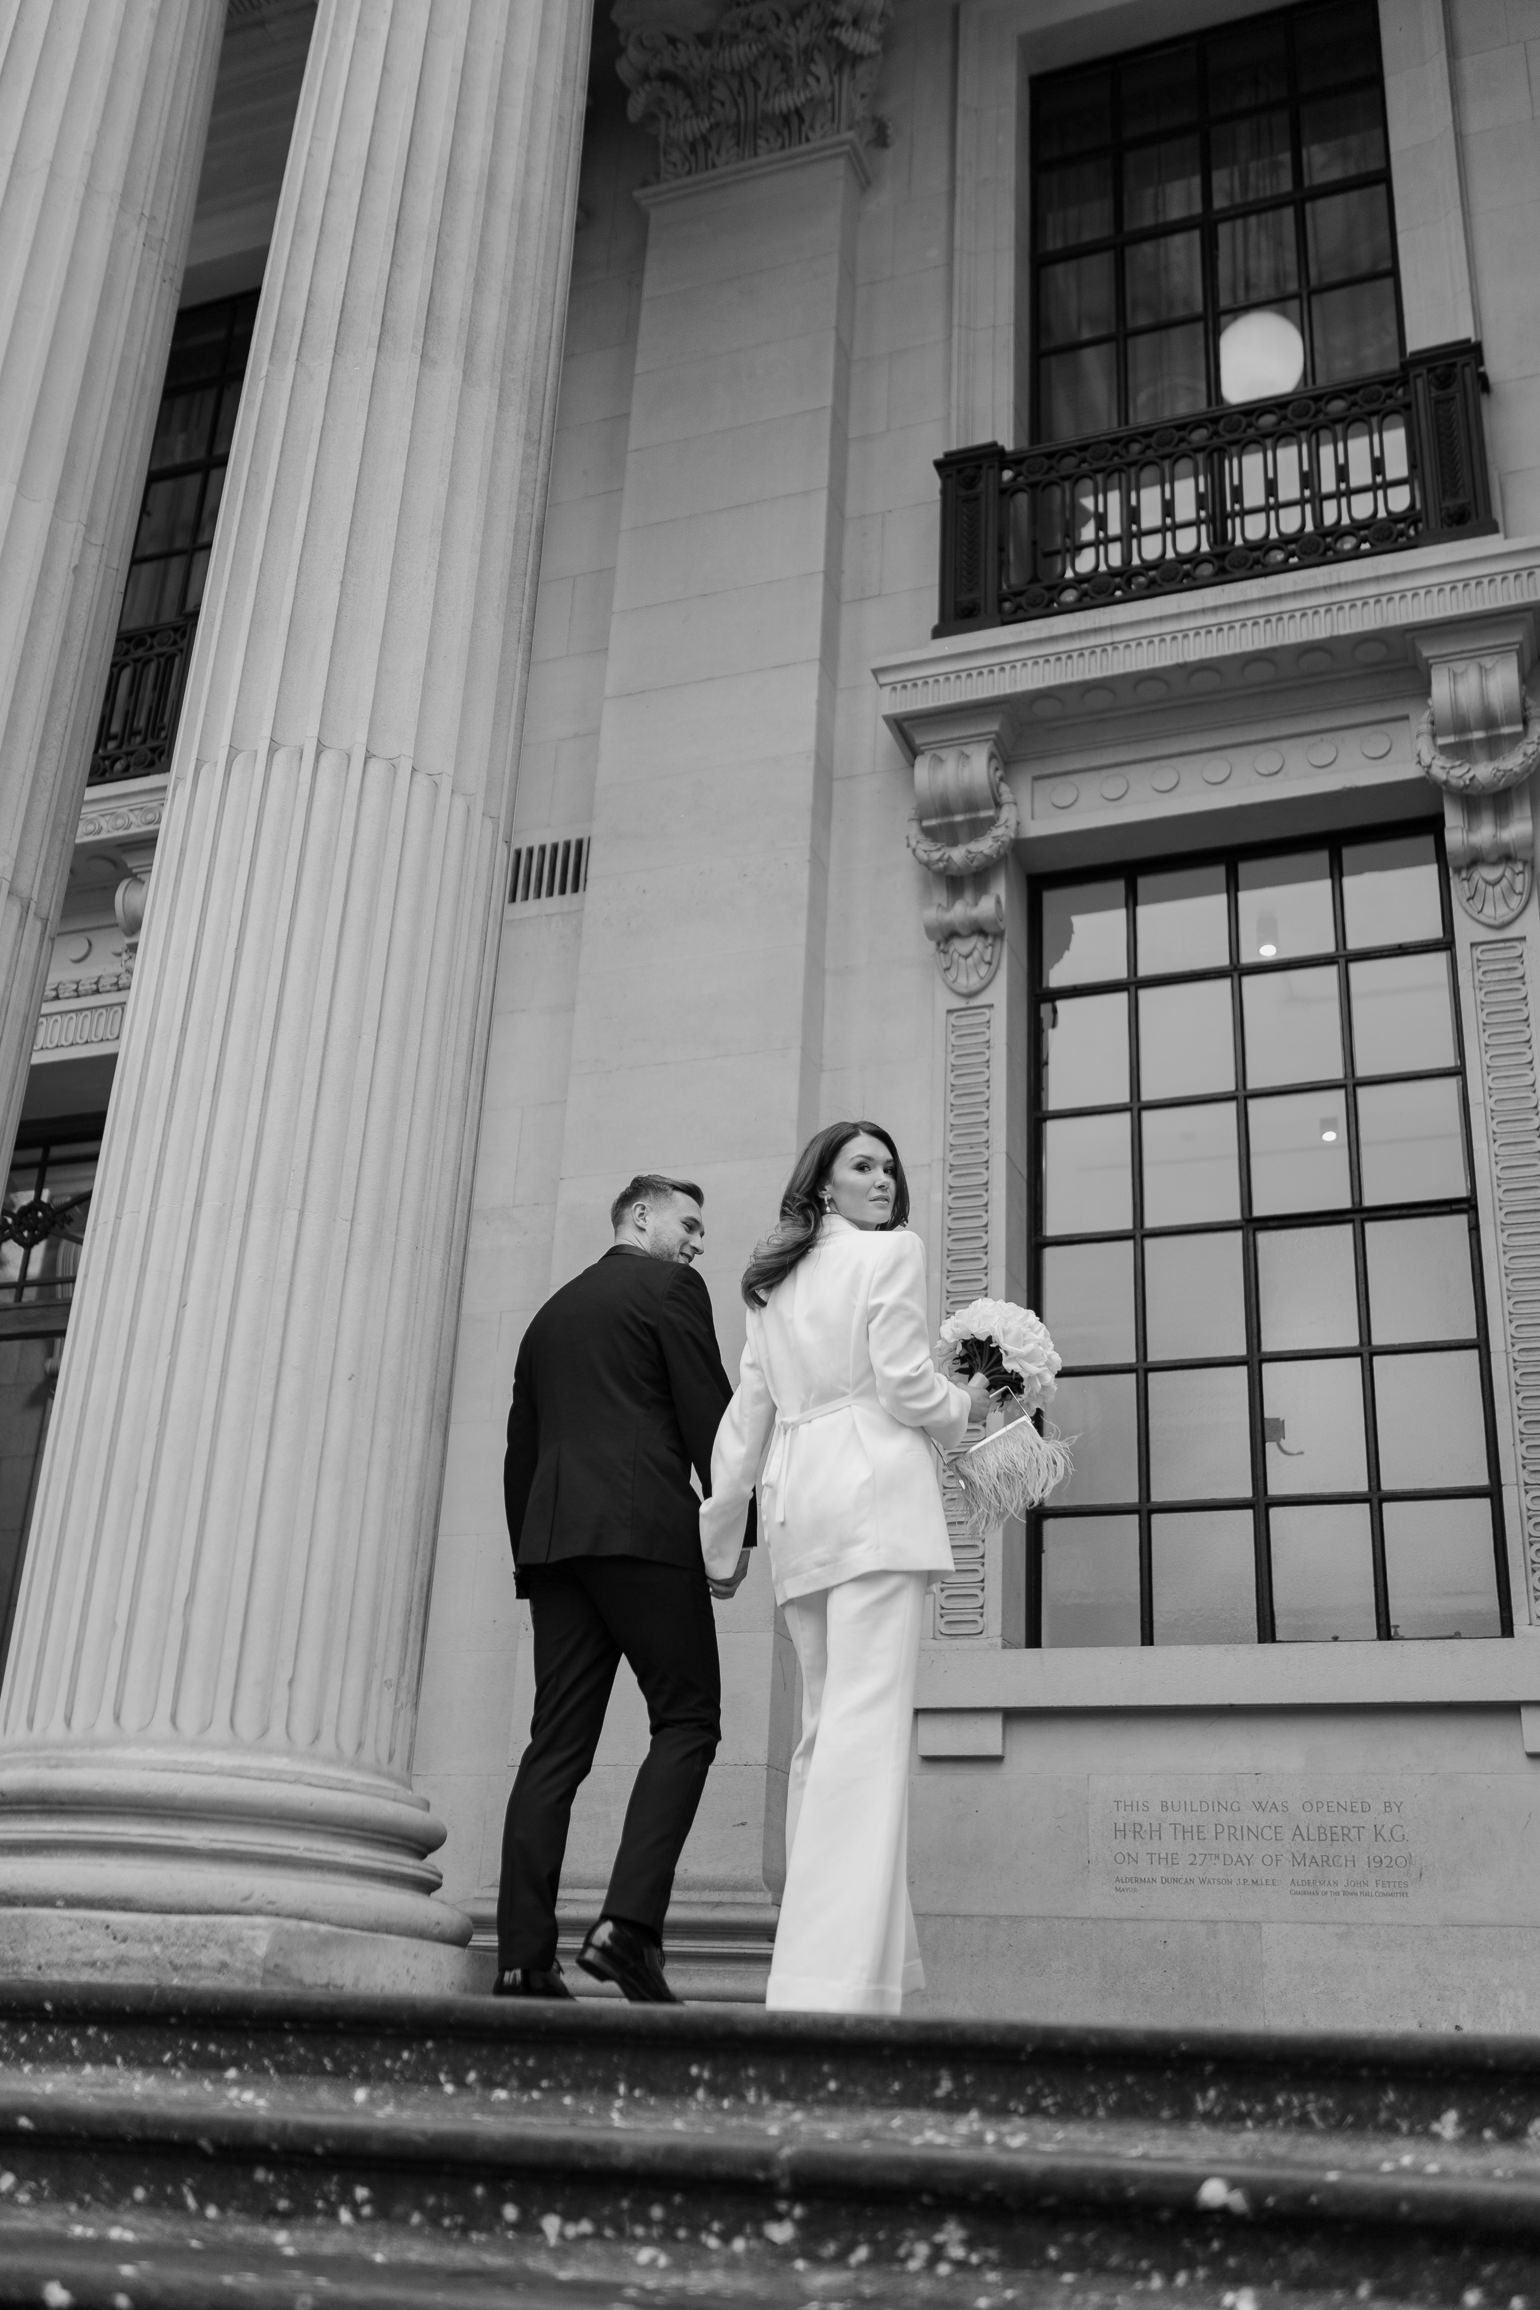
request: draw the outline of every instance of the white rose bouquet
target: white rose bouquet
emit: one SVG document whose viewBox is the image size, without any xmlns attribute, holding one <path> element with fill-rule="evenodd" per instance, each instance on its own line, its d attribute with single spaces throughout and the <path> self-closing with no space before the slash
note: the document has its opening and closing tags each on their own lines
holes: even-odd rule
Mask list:
<svg viewBox="0 0 1540 2310">
<path fill-rule="evenodd" d="M 1045 1326 L 1034 1312 L 1010 1302 L 980 1299 L 957 1311 L 942 1326 L 937 1355 L 964 1381 L 980 1372 L 989 1380 L 991 1401 L 1000 1409 L 1002 1423 L 955 1457 L 955 1470 L 969 1513 L 969 1528 L 977 1531 L 1038 1506 L 1071 1471 L 1070 1445 L 1053 1430 L 1040 1431 L 1031 1414 L 1052 1399 L 1061 1362 Z"/>
</svg>

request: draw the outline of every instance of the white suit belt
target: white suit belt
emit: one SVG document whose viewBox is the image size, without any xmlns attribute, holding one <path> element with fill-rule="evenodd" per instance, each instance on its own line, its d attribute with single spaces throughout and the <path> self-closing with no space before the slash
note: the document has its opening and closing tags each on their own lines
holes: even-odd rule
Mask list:
<svg viewBox="0 0 1540 2310">
<path fill-rule="evenodd" d="M 784 1413 L 777 1409 L 775 1426 L 761 1475 L 761 1487 L 773 1488 L 776 1495 L 775 1522 L 785 1522 L 784 1502 L 790 1455 L 790 1437 L 792 1431 L 834 1413 L 854 1406 L 860 1399 L 852 1392 L 816 1404 L 800 1412 Z"/>
</svg>

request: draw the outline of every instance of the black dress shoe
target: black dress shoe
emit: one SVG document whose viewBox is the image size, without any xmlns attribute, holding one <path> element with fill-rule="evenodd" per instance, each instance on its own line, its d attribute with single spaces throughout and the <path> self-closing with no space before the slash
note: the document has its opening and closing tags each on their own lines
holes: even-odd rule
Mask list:
<svg viewBox="0 0 1540 2310">
<path fill-rule="evenodd" d="M 493 1996 L 571 2000 L 572 1993 L 565 1984 L 559 1962 L 554 1962 L 549 1969 L 531 1968 L 515 1968 L 499 1972 L 493 1984 Z"/>
<path fill-rule="evenodd" d="M 646 1934 L 624 1920 L 604 1916 L 588 1934 L 578 1958 L 579 1965 L 593 1978 L 617 1985 L 629 2002 L 669 2004 L 682 2003 L 666 1982 L 661 1950 Z"/>
</svg>

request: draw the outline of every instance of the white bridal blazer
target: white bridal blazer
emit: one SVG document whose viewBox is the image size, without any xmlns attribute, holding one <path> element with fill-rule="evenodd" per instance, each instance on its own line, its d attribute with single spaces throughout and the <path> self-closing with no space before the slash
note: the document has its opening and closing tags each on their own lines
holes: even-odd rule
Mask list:
<svg viewBox="0 0 1540 2310">
<path fill-rule="evenodd" d="M 971 1410 L 968 1393 L 936 1369 L 929 1340 L 923 1246 L 908 1230 L 865 1231 L 833 1214 L 822 1221 L 814 1246 L 760 1308 L 750 1308 L 739 1383 L 715 1438 L 710 1496 L 701 1509 L 702 1551 L 709 1574 L 726 1578 L 736 1563 L 749 1495 L 759 1488 L 759 1539 L 768 1546 L 777 1603 L 877 1570 L 951 1571 L 952 1562 L 936 1469 L 927 1438 L 947 1449 L 962 1443 Z"/>
</svg>

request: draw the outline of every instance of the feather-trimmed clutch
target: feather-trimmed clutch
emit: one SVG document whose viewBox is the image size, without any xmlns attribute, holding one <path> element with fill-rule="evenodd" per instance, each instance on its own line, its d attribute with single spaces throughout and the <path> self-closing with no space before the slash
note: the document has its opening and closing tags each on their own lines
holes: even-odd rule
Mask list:
<svg viewBox="0 0 1540 2310">
<path fill-rule="evenodd" d="M 954 1456 L 953 1467 L 968 1510 L 968 1530 L 976 1532 L 1037 1507 L 1072 1470 L 1070 1443 L 1052 1429 L 1039 1429 L 1032 1414 L 1053 1397 L 1061 1361 L 1040 1318 L 1014 1303 L 981 1299 L 954 1313 L 942 1326 L 938 1351 L 963 1381 L 981 1372 L 989 1382 L 991 1402 L 999 1409 L 1001 1424 Z"/>
</svg>

